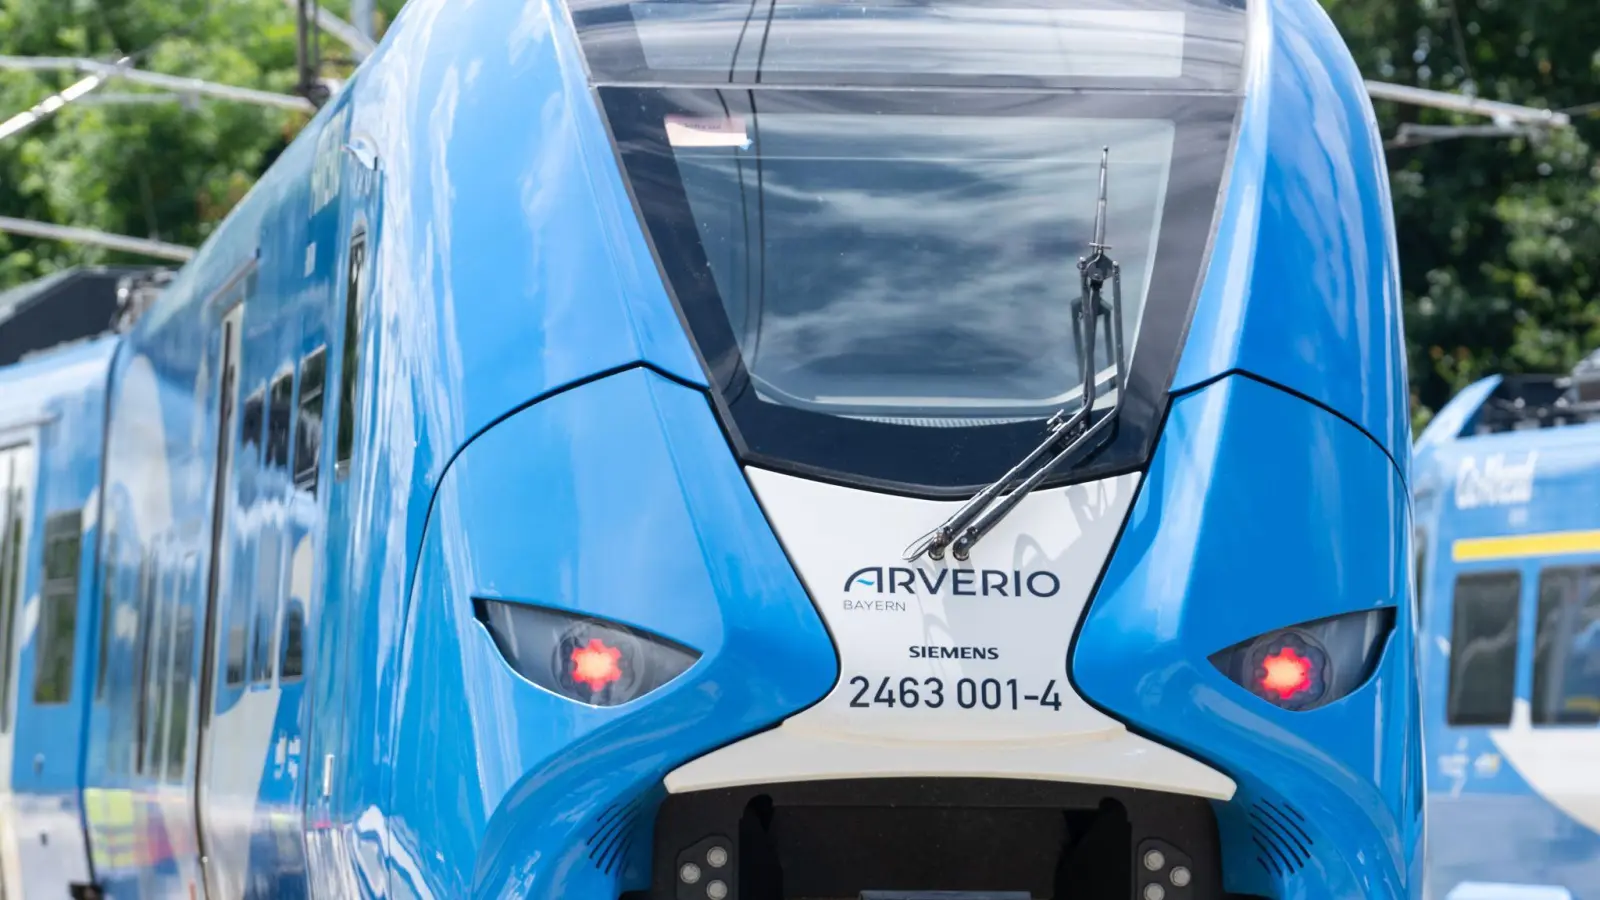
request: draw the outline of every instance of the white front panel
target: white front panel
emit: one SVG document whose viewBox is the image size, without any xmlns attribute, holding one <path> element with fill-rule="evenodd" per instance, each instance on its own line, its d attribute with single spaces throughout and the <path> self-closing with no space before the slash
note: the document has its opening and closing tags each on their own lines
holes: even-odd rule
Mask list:
<svg viewBox="0 0 1600 900">
<path fill-rule="evenodd" d="M 682 791 L 734 784 L 822 778 L 916 775 L 1017 777 L 1137 786 L 1217 797 L 1232 796 L 1232 781 L 1195 761 L 1134 735 L 1076 695 L 1068 678 L 1068 656 L 1075 629 L 1133 500 L 1138 474 L 1033 493 L 978 544 L 968 562 L 901 559 L 904 548 L 947 518 L 961 502 L 914 499 L 831 485 L 750 468 L 747 474 L 760 502 L 823 617 L 840 653 L 840 680 L 822 701 L 777 728 L 688 764 L 668 777 L 669 790 Z"/>
</svg>

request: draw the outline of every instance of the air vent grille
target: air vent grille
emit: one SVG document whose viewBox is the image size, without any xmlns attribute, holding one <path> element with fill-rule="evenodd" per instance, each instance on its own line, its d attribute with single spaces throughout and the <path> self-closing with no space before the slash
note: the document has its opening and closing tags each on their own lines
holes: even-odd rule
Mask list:
<svg viewBox="0 0 1600 900">
<path fill-rule="evenodd" d="M 643 795 L 612 803 L 597 817 L 595 826 L 586 840 L 586 844 L 589 848 L 589 859 L 600 871 L 608 875 L 612 873 L 623 863 L 634 846 L 638 831 L 636 827 L 646 799 Z"/>
<path fill-rule="evenodd" d="M 1310 848 L 1313 842 L 1306 828 L 1307 822 L 1305 816 L 1292 806 L 1282 802 L 1275 804 L 1261 799 L 1250 808 L 1252 838 L 1258 850 L 1258 863 L 1270 874 L 1282 877 L 1298 872 L 1310 858 Z"/>
</svg>

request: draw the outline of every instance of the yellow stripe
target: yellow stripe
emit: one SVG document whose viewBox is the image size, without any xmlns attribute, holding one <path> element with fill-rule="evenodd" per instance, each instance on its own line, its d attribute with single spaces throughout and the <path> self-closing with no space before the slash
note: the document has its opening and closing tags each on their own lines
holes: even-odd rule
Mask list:
<svg viewBox="0 0 1600 900">
<path fill-rule="evenodd" d="M 1584 553 L 1600 553 L 1600 530 L 1559 532 L 1501 537 L 1465 539 L 1455 541 L 1452 546 L 1452 557 L 1455 562 L 1479 561 L 1551 556 Z"/>
</svg>

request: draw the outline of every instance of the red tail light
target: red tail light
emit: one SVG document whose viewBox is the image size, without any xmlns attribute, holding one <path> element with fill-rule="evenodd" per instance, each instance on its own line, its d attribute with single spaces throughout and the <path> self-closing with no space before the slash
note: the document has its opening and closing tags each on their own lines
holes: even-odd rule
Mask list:
<svg viewBox="0 0 1600 900">
<path fill-rule="evenodd" d="M 1214 654 L 1210 660 L 1225 676 L 1273 705 L 1293 711 L 1304 711 L 1328 704 L 1351 693 L 1370 677 L 1393 624 L 1393 608 L 1363 611 L 1309 622 L 1265 634 Z"/>
</svg>

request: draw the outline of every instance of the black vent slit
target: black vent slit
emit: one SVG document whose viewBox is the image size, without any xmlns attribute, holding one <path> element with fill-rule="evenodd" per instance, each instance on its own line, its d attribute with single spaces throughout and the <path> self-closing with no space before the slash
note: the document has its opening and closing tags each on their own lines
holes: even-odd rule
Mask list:
<svg viewBox="0 0 1600 900">
<path fill-rule="evenodd" d="M 635 841 L 636 829 L 645 797 L 637 796 L 624 802 L 615 802 L 609 806 L 596 818 L 595 825 L 585 843 L 590 848 L 588 858 L 603 873 L 610 874 L 625 860 Z"/>
<path fill-rule="evenodd" d="M 1310 847 L 1314 842 L 1304 825 L 1307 821 L 1303 814 L 1287 803 L 1274 803 L 1262 800 L 1253 804 L 1249 812 L 1254 842 L 1262 854 L 1258 859 L 1263 868 L 1275 871 L 1281 876 L 1295 873 L 1310 860 Z"/>
</svg>

